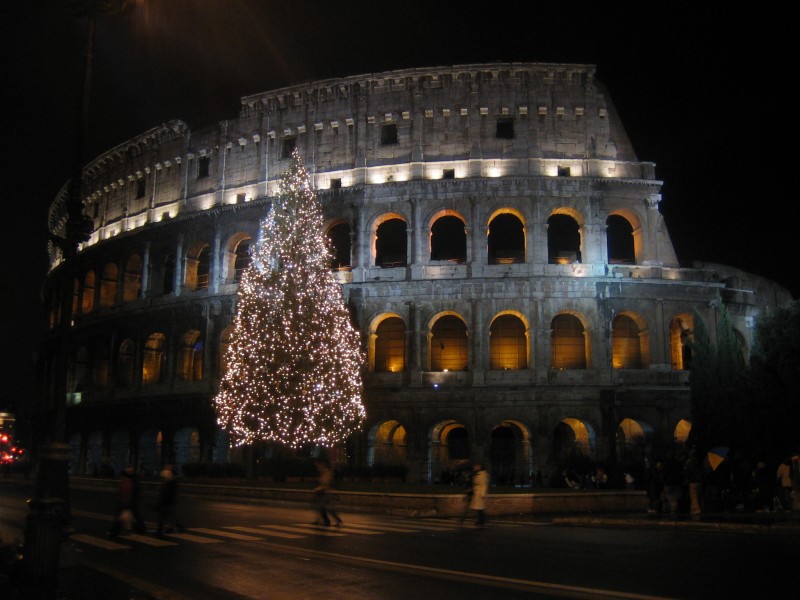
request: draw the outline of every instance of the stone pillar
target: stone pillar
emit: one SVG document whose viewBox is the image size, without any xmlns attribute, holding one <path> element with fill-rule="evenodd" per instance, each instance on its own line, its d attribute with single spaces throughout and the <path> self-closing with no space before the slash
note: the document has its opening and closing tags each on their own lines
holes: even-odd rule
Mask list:
<svg viewBox="0 0 800 600">
<path fill-rule="evenodd" d="M 220 234 L 219 227 L 215 228 L 213 243 L 212 242 L 209 260 L 209 284 L 208 286 L 209 294 L 217 294 L 219 289 L 221 272 L 221 262 Z"/>
<path fill-rule="evenodd" d="M 185 266 L 183 260 L 183 234 L 179 232 L 176 242 L 174 268 L 173 292 L 178 297 L 183 292 L 182 285 L 185 270 Z"/>
</svg>

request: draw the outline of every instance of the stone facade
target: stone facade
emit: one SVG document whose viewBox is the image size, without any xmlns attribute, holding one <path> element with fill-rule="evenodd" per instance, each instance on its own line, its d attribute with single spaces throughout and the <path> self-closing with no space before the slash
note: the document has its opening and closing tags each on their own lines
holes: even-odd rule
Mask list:
<svg viewBox="0 0 800 600">
<path fill-rule="evenodd" d="M 790 302 L 789 291 L 758 277 L 721 264 L 680 267 L 659 209 L 661 182 L 655 178 L 655 165 L 638 160 L 606 90 L 596 79 L 594 66 L 513 63 L 405 70 L 310 83 L 243 98 L 240 116 L 197 131 L 176 120 L 131 139 L 92 161 L 84 170 L 84 210 L 95 221 L 91 239 L 81 246 L 75 279 L 67 425 L 75 453 L 73 472 L 90 472 L 107 459 L 118 469 L 130 460 L 154 470 L 161 461 L 230 461 L 225 435 L 217 431 L 210 401 L 218 385 L 236 300 L 237 280 L 293 147 L 303 155 L 323 206 L 336 258 L 335 267 L 368 355 L 365 376 L 368 423 L 348 448 L 354 464 L 405 464 L 409 481 L 437 481 L 467 458 L 487 463 L 496 482 L 524 484 L 582 459 L 612 466 L 684 437 L 689 429 L 688 350 L 696 310 L 714 334 L 717 296 L 728 305 L 745 354 L 752 343 L 752 323 L 765 308 Z M 43 347 L 42 371 L 52 374 L 57 352 L 58 295 L 65 269 L 54 247 L 47 285 L 53 334 Z M 63 231 L 65 189 L 50 208 L 50 228 L 56 235 Z"/>
</svg>

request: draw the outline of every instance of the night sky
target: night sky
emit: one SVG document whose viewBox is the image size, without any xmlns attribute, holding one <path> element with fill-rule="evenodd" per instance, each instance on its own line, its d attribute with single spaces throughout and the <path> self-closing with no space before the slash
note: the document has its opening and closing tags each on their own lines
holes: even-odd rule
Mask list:
<svg viewBox="0 0 800 600">
<path fill-rule="evenodd" d="M 198 129 L 238 115 L 240 97 L 306 81 L 398 69 L 492 62 L 571 62 L 597 65 L 598 78 L 607 86 L 640 160 L 655 162 L 657 178 L 664 181 L 661 207 L 680 262 L 707 261 L 728 264 L 774 279 L 800 297 L 800 267 L 790 260 L 797 254 L 795 170 L 797 161 L 794 44 L 793 21 L 758 5 L 737 13 L 731 3 L 720 13 L 701 3 L 665 3 L 669 7 L 653 8 L 649 2 L 534 2 L 473 3 L 282 0 L 141 0 L 121 13 L 98 21 L 89 134 L 84 163 L 136 135 L 174 118 Z M 34 351 L 42 333 L 39 291 L 46 269 L 47 208 L 69 175 L 80 93 L 86 23 L 63 12 L 64 0 L 29 0 L 2 3 L 5 187 L 1 247 L 3 351 L 0 409 L 16 402 L 19 408 L 32 393 Z"/>
</svg>

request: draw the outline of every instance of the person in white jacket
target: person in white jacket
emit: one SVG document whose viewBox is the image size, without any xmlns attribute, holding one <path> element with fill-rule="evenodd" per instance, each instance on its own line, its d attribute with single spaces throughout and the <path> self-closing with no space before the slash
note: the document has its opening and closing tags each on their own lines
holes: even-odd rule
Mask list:
<svg viewBox="0 0 800 600">
<path fill-rule="evenodd" d="M 481 527 L 485 526 L 486 522 L 485 507 L 486 509 L 486 497 L 488 493 L 489 483 L 489 476 L 487 471 L 483 469 L 481 463 L 477 463 L 473 466 L 472 489 L 472 494 L 469 505 L 469 508 L 477 512 L 476 526 Z"/>
</svg>

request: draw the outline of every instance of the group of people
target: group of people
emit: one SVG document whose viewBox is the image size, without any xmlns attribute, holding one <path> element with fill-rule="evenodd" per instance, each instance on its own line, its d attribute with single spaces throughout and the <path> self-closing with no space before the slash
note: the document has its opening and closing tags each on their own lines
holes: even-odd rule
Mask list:
<svg viewBox="0 0 800 600">
<path fill-rule="evenodd" d="M 684 462 L 673 458 L 656 461 L 648 471 L 647 482 L 647 492 L 650 512 L 675 514 L 687 510 L 693 516 L 698 516 L 705 512 L 732 510 L 742 510 L 746 512 L 800 511 L 800 448 L 778 464 L 776 471 L 763 460 L 750 463 L 738 457 L 727 458 L 715 468 L 706 461 L 690 454 Z"/>
<path fill-rule="evenodd" d="M 119 490 L 115 516 L 108 534 L 113 537 L 132 532 L 142 535 L 148 533 L 141 507 L 140 493 L 141 491 L 139 475 L 131 465 L 123 469 Z M 183 531 L 184 527 L 176 512 L 177 494 L 177 480 L 171 465 L 165 465 L 159 474 L 161 483 L 156 501 L 153 507 L 157 514 L 157 527 L 155 533 L 156 537 L 161 537 L 175 529 Z"/>
</svg>

